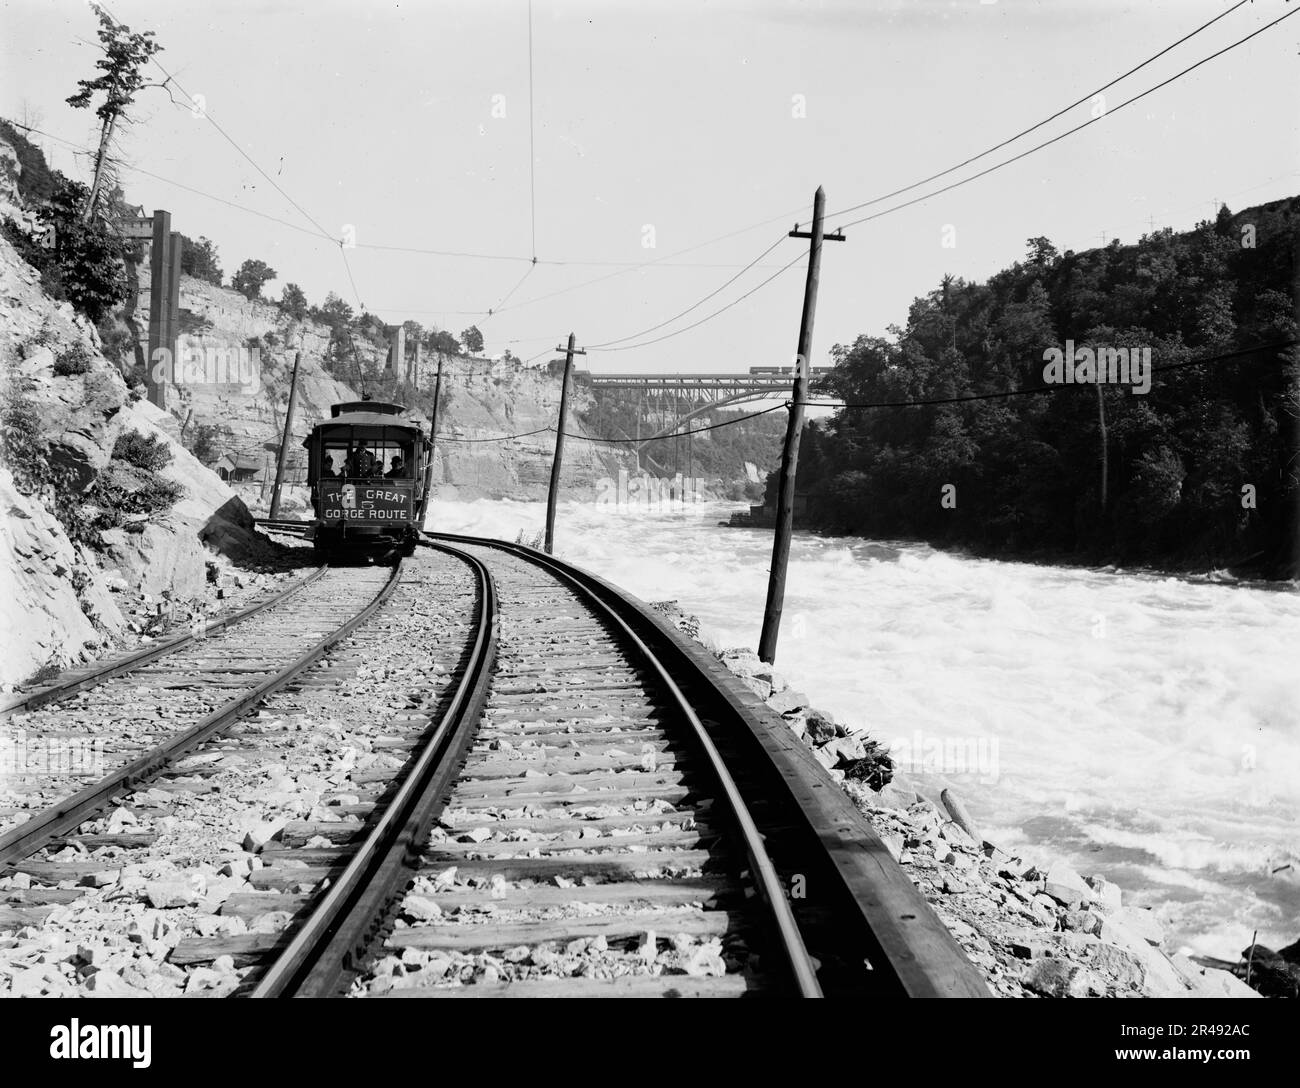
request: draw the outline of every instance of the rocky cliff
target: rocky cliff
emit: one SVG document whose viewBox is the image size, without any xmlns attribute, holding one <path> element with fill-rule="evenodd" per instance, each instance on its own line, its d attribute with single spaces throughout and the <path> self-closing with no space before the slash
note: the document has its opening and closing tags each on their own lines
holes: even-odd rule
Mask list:
<svg viewBox="0 0 1300 1088">
<path fill-rule="evenodd" d="M 104 358 L 97 330 L 66 303 L 55 303 L 43 290 L 39 274 L 0 238 L 0 408 L 4 411 L 0 452 L 0 616 L 6 639 L 0 658 L 0 685 L 8 688 L 43 669 L 79 663 L 127 633 L 143 631 L 141 604 L 155 615 L 180 609 L 204 596 L 208 563 L 218 551 L 247 557 L 263 550 L 243 502 L 174 439 L 168 415 L 132 396 L 118 369 Z"/>
<path fill-rule="evenodd" d="M 277 306 L 185 276 L 181 282 L 182 327 L 189 330 L 178 343 L 178 362 L 167 388 L 167 411 L 174 420 L 174 433 L 192 445 L 198 427 L 218 428 L 209 459 L 223 452 L 252 466 L 253 480 L 236 488 L 255 510 L 267 502 L 288 399 L 294 354 L 301 351 L 289 481 L 301 482 L 306 464 L 300 444 L 315 423 L 328 417 L 331 403 L 360 398 L 359 383 L 345 384 L 330 373 L 384 373 L 387 345 L 362 333 L 332 347 L 329 327 L 311 320 L 293 321 Z M 514 362 L 457 355 L 443 357 L 443 381 L 434 478 L 440 498 L 542 498 L 546 494 L 555 437 L 551 430 L 506 443 L 483 440 L 551 427 L 559 414 L 560 379 L 544 369 L 527 369 Z M 601 478 L 617 479 L 619 469 L 634 465 L 633 454 L 573 438 L 567 442 L 561 484 L 566 498 L 595 497 Z M 420 395 L 431 397 L 438 358 L 425 357 L 413 378 Z M 590 393 L 576 386 L 570 399 L 570 434 L 586 434 L 579 419 Z M 142 267 L 136 319 L 139 329 L 147 328 L 147 267 Z M 287 512 L 301 512 L 307 504 L 304 489 L 292 486 L 285 498 Z M 410 400 L 410 388 L 392 395 Z"/>
</svg>

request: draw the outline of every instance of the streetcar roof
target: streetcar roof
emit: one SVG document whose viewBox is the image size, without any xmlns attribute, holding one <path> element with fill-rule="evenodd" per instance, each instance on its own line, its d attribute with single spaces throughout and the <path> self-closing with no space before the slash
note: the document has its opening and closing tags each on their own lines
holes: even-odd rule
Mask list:
<svg viewBox="0 0 1300 1088">
<path fill-rule="evenodd" d="M 391 416 L 399 416 L 407 414 L 407 408 L 403 405 L 392 402 L 375 401 L 364 399 L 359 401 L 341 402 L 331 405 L 331 415 L 336 418 L 342 415 L 360 412 L 375 413 Z"/>
<path fill-rule="evenodd" d="M 327 432 L 334 428 L 363 427 L 422 430 L 424 422 L 422 417 L 415 415 L 398 415 L 366 411 L 354 411 L 356 412 L 341 413 L 330 420 L 319 423 L 314 429 L 323 432 Z"/>
</svg>

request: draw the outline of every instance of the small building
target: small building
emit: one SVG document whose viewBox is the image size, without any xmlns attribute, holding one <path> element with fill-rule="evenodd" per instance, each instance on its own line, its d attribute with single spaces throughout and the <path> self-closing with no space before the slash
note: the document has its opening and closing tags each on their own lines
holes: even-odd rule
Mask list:
<svg viewBox="0 0 1300 1088">
<path fill-rule="evenodd" d="M 776 523 L 776 505 L 751 505 L 748 512 L 741 511 L 732 513 L 728 522 L 721 522 L 720 525 L 732 527 L 774 528 Z M 808 507 L 807 495 L 795 494 L 792 515 L 792 526 L 796 528 L 806 518 Z"/>
<path fill-rule="evenodd" d="M 223 481 L 230 483 L 236 483 L 249 481 L 255 478 L 260 468 L 259 462 L 254 458 L 246 455 L 225 453 L 218 459 L 213 467 Z"/>
</svg>

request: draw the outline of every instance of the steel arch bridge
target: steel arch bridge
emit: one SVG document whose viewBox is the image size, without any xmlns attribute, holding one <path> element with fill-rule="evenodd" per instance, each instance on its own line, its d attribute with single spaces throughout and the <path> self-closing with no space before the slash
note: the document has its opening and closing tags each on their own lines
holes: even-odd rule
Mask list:
<svg viewBox="0 0 1300 1088">
<path fill-rule="evenodd" d="M 724 372 L 698 373 L 617 373 L 579 372 L 598 400 L 610 399 L 635 404 L 639 421 L 644 420 L 657 427 L 634 446 L 639 456 L 646 444 L 679 430 L 691 420 L 716 409 L 749 402 L 778 399 L 792 393 L 793 367 L 755 367 L 748 373 Z M 812 377 L 829 372 L 831 368 L 811 368 Z"/>
<path fill-rule="evenodd" d="M 777 397 L 790 391 L 792 378 L 778 373 L 750 374 L 725 373 L 676 374 L 580 372 L 598 402 L 620 402 L 635 409 L 637 421 L 634 449 L 641 465 L 643 455 L 656 465 L 655 450 L 645 447 L 679 430 L 691 420 L 719 408 Z M 642 435 L 642 424 L 648 425 L 649 434 Z"/>
</svg>

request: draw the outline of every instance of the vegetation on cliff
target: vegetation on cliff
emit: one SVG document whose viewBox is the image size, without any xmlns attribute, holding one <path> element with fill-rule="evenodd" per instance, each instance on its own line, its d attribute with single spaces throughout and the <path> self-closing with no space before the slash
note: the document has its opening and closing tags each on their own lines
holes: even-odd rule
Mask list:
<svg viewBox="0 0 1300 1088">
<path fill-rule="evenodd" d="M 1295 516 L 1300 494 L 1297 428 L 1300 423 L 1300 351 L 1293 346 L 1154 373 L 1148 393 L 1125 385 L 1044 386 L 1045 352 L 1063 345 L 1148 349 L 1157 368 L 1295 338 L 1296 239 L 1300 236 L 1300 199 L 1292 198 L 1232 215 L 1227 209 L 1188 232 L 1158 231 L 1135 244 L 1060 255 L 1046 238 L 1031 239 L 1028 257 L 980 284 L 947 277 L 937 289 L 913 302 L 904 327 L 833 348 L 834 368 L 821 390 L 853 405 L 990 396 L 948 405 L 846 409 L 806 430 L 799 468 L 799 489 L 811 498 L 809 521 L 820 529 L 970 548 L 983 554 L 1168 566 L 1249 564 L 1255 571 L 1292 576 L 1299 570 Z M 1006 390 L 1036 390 L 1034 395 L 997 397 Z"/>
</svg>

